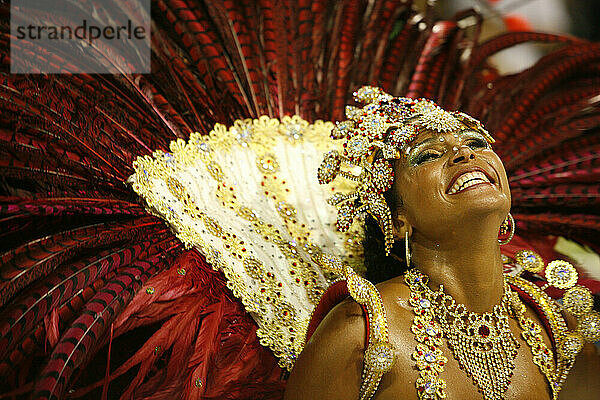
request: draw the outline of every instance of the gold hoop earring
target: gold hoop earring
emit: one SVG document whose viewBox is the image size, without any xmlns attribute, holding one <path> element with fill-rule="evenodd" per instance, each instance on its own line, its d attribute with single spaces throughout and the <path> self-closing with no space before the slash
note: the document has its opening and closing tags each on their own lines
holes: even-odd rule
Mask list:
<svg viewBox="0 0 600 400">
<path fill-rule="evenodd" d="M 513 218 L 511 214 L 509 213 L 501 225 L 500 228 L 498 241 L 500 245 L 504 245 L 509 243 L 512 239 L 514 235 L 515 231 L 515 223 Z"/>
<path fill-rule="evenodd" d="M 407 267 L 408 268 L 410 268 L 411 261 L 411 257 L 409 245 L 409 236 L 408 231 L 405 231 L 405 259 Z"/>
</svg>

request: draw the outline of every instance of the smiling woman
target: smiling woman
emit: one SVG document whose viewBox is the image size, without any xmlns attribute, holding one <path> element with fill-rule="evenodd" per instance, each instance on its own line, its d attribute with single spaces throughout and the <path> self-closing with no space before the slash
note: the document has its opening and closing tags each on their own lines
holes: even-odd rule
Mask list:
<svg viewBox="0 0 600 400">
<path fill-rule="evenodd" d="M 347 300 L 324 306 L 311 321 L 310 338 L 291 375 L 286 393 L 286 399 L 321 398 L 393 399 L 413 397 L 411 390 L 424 399 L 458 398 L 465 399 L 503 399 L 508 398 L 557 399 L 579 351 L 564 351 L 567 323 L 549 298 L 539 289 L 527 292 L 522 281 L 504 275 L 498 235 L 503 225 L 514 223 L 509 215 L 511 196 L 507 176 L 502 162 L 491 146 L 494 140 L 479 122 L 461 113 L 446 112 L 430 101 L 395 98 L 377 88 L 365 87 L 355 94 L 357 100 L 367 104 L 361 109 L 350 109 L 349 121 L 339 124 L 332 135 L 347 142 L 344 152 L 336 155 L 338 162 L 332 163 L 329 154 L 319 170 L 322 183 L 329 183 L 338 175 L 359 181 L 353 192 L 333 197 L 339 212 L 338 221 L 363 210 L 379 225 L 379 240 L 373 229 L 367 228 L 366 250 L 371 242 L 382 243 L 400 268 L 386 260 L 383 266 L 389 279 L 375 286 L 346 277 L 348 293 L 364 308 L 367 319 L 366 332 L 362 324 L 360 307 Z M 592 375 L 600 371 L 597 357 L 578 362 Z M 344 166 L 361 168 L 360 175 L 348 175 Z M 350 145 L 359 139 L 364 143 L 358 150 Z M 339 375 L 325 379 L 332 367 Z M 392 243 L 404 243 L 401 252 Z M 370 356 L 374 351 L 380 354 L 379 359 Z M 369 253 L 365 255 L 370 270 Z"/>
</svg>

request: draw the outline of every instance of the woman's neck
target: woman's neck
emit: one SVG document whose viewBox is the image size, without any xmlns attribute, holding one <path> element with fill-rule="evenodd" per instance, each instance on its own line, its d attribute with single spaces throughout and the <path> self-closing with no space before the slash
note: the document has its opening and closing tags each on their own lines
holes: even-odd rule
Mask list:
<svg viewBox="0 0 600 400">
<path fill-rule="evenodd" d="M 466 305 L 469 310 L 475 312 L 488 312 L 492 310 L 493 306 L 500 303 L 503 293 L 503 273 L 501 257 L 496 232 L 480 232 L 475 236 L 472 231 L 463 235 L 457 234 L 452 235 L 457 240 L 447 240 L 443 242 L 434 242 L 426 239 L 415 232 L 413 236 L 416 236 L 411 243 L 412 255 L 412 264 L 429 277 L 429 287 L 436 291 L 440 285 L 444 285 L 444 291 L 451 296 L 458 302 Z"/>
</svg>

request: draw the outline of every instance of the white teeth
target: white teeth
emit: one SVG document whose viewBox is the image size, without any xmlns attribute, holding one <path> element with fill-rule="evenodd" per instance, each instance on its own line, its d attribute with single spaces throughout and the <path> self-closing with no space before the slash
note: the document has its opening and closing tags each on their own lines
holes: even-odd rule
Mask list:
<svg viewBox="0 0 600 400">
<path fill-rule="evenodd" d="M 491 183 L 485 174 L 480 171 L 474 171 L 468 172 L 463 174 L 459 177 L 451 188 L 448 193 L 453 194 L 461 191 L 469 187 L 477 184 L 482 182 L 486 182 Z"/>
</svg>

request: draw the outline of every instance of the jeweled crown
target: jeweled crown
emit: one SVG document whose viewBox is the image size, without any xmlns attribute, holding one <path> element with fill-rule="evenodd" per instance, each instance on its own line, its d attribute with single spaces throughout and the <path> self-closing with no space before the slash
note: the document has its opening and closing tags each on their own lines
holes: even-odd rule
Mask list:
<svg viewBox="0 0 600 400">
<path fill-rule="evenodd" d="M 385 251 L 388 256 L 393 245 L 392 216 L 383 194 L 391 188 L 394 178 L 394 171 L 389 160 L 401 158 L 402 153 L 422 129 L 441 133 L 452 132 L 466 128 L 478 131 L 491 143 L 495 142 L 479 121 L 461 112 L 456 111 L 448 112 L 429 99 L 413 99 L 393 96 L 376 87 L 364 86 L 354 93 L 355 101 L 366 105 L 362 107 L 347 106 L 345 112 L 348 119 L 337 123 L 331 134 L 334 139 L 345 140 L 342 153 L 334 150 L 327 153 L 318 169 L 318 179 L 321 184 L 329 183 L 339 176 L 357 182 L 356 188 L 350 193 L 336 193 L 327 201 L 338 209 L 337 226 L 340 231 L 347 231 L 357 215 L 367 212 L 376 219 L 385 237 Z"/>
</svg>

